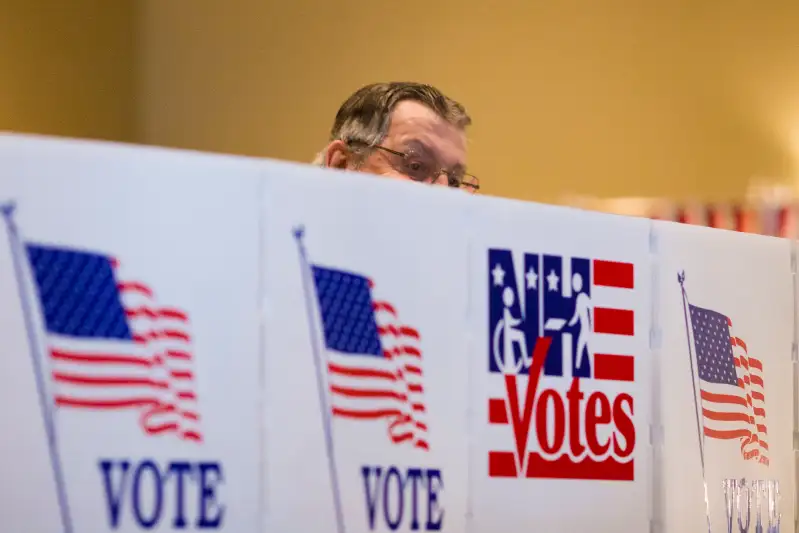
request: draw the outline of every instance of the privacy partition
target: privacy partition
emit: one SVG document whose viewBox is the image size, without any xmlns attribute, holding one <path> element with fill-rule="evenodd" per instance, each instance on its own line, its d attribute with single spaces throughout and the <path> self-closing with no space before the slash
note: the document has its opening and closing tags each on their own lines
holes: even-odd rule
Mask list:
<svg viewBox="0 0 799 533">
<path fill-rule="evenodd" d="M 152 530 L 302 533 L 394 531 L 508 532 L 539 531 L 795 531 L 796 331 L 796 248 L 789 240 L 500 199 L 267 160 L 7 134 L 0 136 L 2 235 L 0 245 L 0 463 L 3 525 L 9 531 L 83 533 Z"/>
</svg>

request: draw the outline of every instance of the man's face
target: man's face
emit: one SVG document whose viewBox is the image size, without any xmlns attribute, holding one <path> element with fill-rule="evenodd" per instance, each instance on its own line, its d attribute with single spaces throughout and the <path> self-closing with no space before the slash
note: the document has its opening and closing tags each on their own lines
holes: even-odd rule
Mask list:
<svg viewBox="0 0 799 533">
<path fill-rule="evenodd" d="M 464 131 L 449 123 L 425 105 L 415 101 L 402 101 L 393 109 L 389 131 L 379 146 L 404 154 L 413 153 L 413 158 L 407 158 L 379 149 L 373 150 L 357 168 L 347 165 L 351 169 L 397 179 L 420 181 L 421 176 L 433 174 L 434 181 L 428 183 L 447 186 L 448 182 L 447 175 L 441 171 L 463 172 L 466 162 L 466 139 Z"/>
</svg>

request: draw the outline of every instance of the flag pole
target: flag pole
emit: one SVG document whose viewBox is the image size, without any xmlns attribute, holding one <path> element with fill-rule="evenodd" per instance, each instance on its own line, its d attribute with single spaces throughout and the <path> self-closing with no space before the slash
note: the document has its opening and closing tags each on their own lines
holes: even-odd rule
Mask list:
<svg viewBox="0 0 799 533">
<path fill-rule="evenodd" d="M 300 261 L 307 316 L 315 365 L 319 399 L 323 422 L 329 471 L 332 485 L 337 527 L 337 533 L 345 533 L 345 527 L 341 499 L 341 495 L 334 452 L 334 446 L 332 433 L 331 410 L 328 405 L 324 382 L 323 362 L 319 342 L 312 297 L 313 280 L 308 278 L 311 268 L 303 242 L 304 232 L 304 227 L 300 226 L 294 229 L 294 236 L 297 242 Z"/>
<path fill-rule="evenodd" d="M 52 407 L 46 395 L 42 366 L 40 359 L 42 352 L 39 346 L 32 318 L 32 308 L 25 285 L 24 267 L 20 254 L 23 247 L 16 224 L 13 217 L 16 206 L 14 202 L 0 204 L 0 207 L 7 231 L 15 276 L 27 335 L 30 354 L 32 361 L 41 411 L 47 436 L 50 461 L 53 472 L 62 524 L 64 533 L 74 533 L 70 514 L 62 465 L 56 441 L 56 434 Z"/>
<path fill-rule="evenodd" d="M 697 433 L 699 441 L 700 459 L 704 490 L 704 496 L 706 507 L 706 515 L 708 532 L 711 533 L 711 527 L 709 502 L 705 466 L 704 447 L 705 441 L 703 428 L 700 419 L 699 412 L 700 406 L 697 394 L 696 381 L 697 374 L 694 369 L 694 358 L 693 351 L 689 329 L 688 308 L 688 298 L 684 287 L 685 277 L 685 272 L 683 271 L 678 274 L 678 282 L 680 283 L 683 305 L 686 336 L 688 346 L 689 360 L 691 372 L 691 378 Z"/>
</svg>

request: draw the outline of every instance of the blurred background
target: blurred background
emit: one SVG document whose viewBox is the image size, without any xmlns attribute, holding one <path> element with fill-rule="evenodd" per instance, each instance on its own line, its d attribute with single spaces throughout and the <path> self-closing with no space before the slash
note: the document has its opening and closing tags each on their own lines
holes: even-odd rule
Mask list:
<svg viewBox="0 0 799 533">
<path fill-rule="evenodd" d="M 308 162 L 325 143 L 336 109 L 354 89 L 374 81 L 410 80 L 431 83 L 466 105 L 475 121 L 470 133 L 470 166 L 487 194 L 718 225 L 766 233 L 779 231 L 772 224 L 791 225 L 794 192 L 799 186 L 799 4 L 789 0 L 605 0 L 601 2 L 524 0 L 492 4 L 475 0 L 379 2 L 300 0 L 0 0 L 0 129 L 234 153 Z"/>
</svg>

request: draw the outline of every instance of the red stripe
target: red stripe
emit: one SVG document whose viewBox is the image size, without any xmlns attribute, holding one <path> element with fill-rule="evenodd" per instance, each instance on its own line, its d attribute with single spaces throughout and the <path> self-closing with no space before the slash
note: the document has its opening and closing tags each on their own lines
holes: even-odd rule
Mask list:
<svg viewBox="0 0 799 533">
<path fill-rule="evenodd" d="M 384 311 L 396 316 L 397 314 L 396 310 L 393 305 L 387 302 L 383 301 L 373 301 L 373 309 L 375 312 Z"/>
<path fill-rule="evenodd" d="M 168 382 L 154 380 L 147 378 L 111 377 L 82 376 L 61 372 L 53 372 L 53 379 L 58 382 L 79 385 L 104 387 L 117 386 L 147 386 L 162 389 L 169 389 Z"/>
<path fill-rule="evenodd" d="M 747 346 L 745 342 L 741 339 L 737 337 L 731 337 L 731 342 L 734 347 L 736 345 L 741 347 L 742 348 L 744 352 L 748 354 Z"/>
<path fill-rule="evenodd" d="M 750 432 L 746 430 L 741 429 L 735 430 L 717 430 L 704 427 L 704 434 L 709 437 L 712 438 L 727 440 L 743 438 L 749 436 Z"/>
<path fill-rule="evenodd" d="M 399 337 L 406 336 L 418 341 L 420 338 L 420 334 L 416 329 L 406 326 L 397 326 L 389 324 L 387 325 L 378 326 L 378 333 L 382 335 L 386 335 L 390 334 Z"/>
<path fill-rule="evenodd" d="M 133 341 L 140 343 L 144 343 L 161 339 L 168 340 L 178 340 L 186 342 L 190 342 L 190 337 L 187 333 L 173 329 L 166 329 L 162 330 L 151 330 L 133 334 Z"/>
<path fill-rule="evenodd" d="M 420 336 L 419 332 L 415 329 L 407 326 L 402 326 L 400 329 L 401 335 L 411 337 L 417 340 L 420 340 Z"/>
<path fill-rule="evenodd" d="M 192 358 L 191 354 L 187 352 L 174 350 L 166 350 L 166 355 L 172 358 L 184 360 L 191 360 Z"/>
<path fill-rule="evenodd" d="M 406 432 L 396 435 L 389 435 L 393 443 L 397 444 L 413 439 L 413 432 Z"/>
<path fill-rule="evenodd" d="M 635 357 L 628 355 L 600 354 L 595 354 L 594 359 L 594 379 L 609 380 L 630 382 L 634 381 L 634 371 Z"/>
<path fill-rule="evenodd" d="M 186 440 L 198 442 L 202 442 L 202 438 L 200 434 L 194 431 L 184 431 L 182 434 L 183 439 Z"/>
<path fill-rule="evenodd" d="M 575 460 L 565 453 L 554 460 L 546 459 L 536 452 L 529 452 L 525 476 L 529 478 L 614 480 L 619 481 L 630 481 L 634 480 L 635 465 L 633 460 L 622 463 L 611 457 L 603 461 L 598 461 L 588 456 L 578 461 Z"/>
<path fill-rule="evenodd" d="M 401 415 L 400 411 L 396 409 L 366 410 L 362 410 L 346 409 L 334 406 L 331 413 L 335 416 L 339 416 L 347 418 L 364 419 L 377 419 L 387 417 Z"/>
<path fill-rule="evenodd" d="M 388 371 L 357 368 L 351 368 L 333 363 L 329 363 L 328 368 L 331 373 L 339 374 L 345 376 L 351 377 L 372 378 L 383 379 L 395 381 L 396 377 L 394 373 Z"/>
<path fill-rule="evenodd" d="M 634 266 L 632 263 L 618 262 L 599 260 L 593 260 L 593 284 L 600 286 L 634 289 Z"/>
<path fill-rule="evenodd" d="M 399 346 L 393 348 L 390 350 L 384 350 L 384 356 L 389 358 L 395 356 L 405 355 L 409 355 L 415 357 L 421 357 L 421 351 L 414 347 L 410 346 Z M 383 334 L 378 327 L 378 331 L 381 335 Z"/>
<path fill-rule="evenodd" d="M 152 435 L 156 435 L 161 434 L 167 432 L 177 431 L 178 427 L 177 423 L 173 422 L 169 422 L 156 425 L 148 426 L 143 427 L 147 433 Z"/>
<path fill-rule="evenodd" d="M 404 326 L 397 326 L 390 324 L 385 325 L 379 325 L 377 329 L 380 335 L 392 335 L 396 337 L 401 337 L 406 336 L 411 338 L 415 340 L 419 340 L 419 333 L 415 329 Z"/>
<path fill-rule="evenodd" d="M 407 364 L 404 367 L 404 371 L 413 374 L 421 376 L 422 375 L 422 371 L 420 367 L 415 366 Z"/>
<path fill-rule="evenodd" d="M 377 390 L 355 389 L 333 385 L 330 388 L 332 393 L 351 398 L 366 398 L 375 399 L 382 398 L 395 399 L 403 402 L 408 400 L 407 395 L 401 394 L 394 391 L 384 390 Z"/>
<path fill-rule="evenodd" d="M 489 423 L 494 424 L 507 424 L 509 420 L 508 419 L 505 401 L 502 399 L 491 398 L 493 399 L 489 399 L 488 410 L 488 415 Z"/>
<path fill-rule="evenodd" d="M 513 452 L 489 451 L 488 458 L 488 477 L 517 477 L 516 459 Z"/>
<path fill-rule="evenodd" d="M 188 321 L 188 314 L 178 309 L 172 308 L 161 308 L 160 313 L 162 317 L 177 320 Z"/>
<path fill-rule="evenodd" d="M 51 352 L 52 359 L 77 363 L 102 364 L 117 364 L 132 365 L 150 367 L 153 361 L 145 357 L 133 356 L 127 356 L 108 354 L 86 354 L 70 352 L 53 348 Z"/>
<path fill-rule="evenodd" d="M 55 395 L 55 404 L 60 407 L 69 407 L 95 409 L 118 409 L 135 408 L 155 405 L 158 403 L 156 399 L 148 398 L 124 399 L 80 399 L 69 396 L 61 395 Z"/>
<path fill-rule="evenodd" d="M 142 283 L 138 282 L 119 282 L 116 287 L 122 292 L 134 292 L 142 294 L 152 299 L 154 293 L 148 286 Z"/>
<path fill-rule="evenodd" d="M 754 419 L 747 414 L 743 413 L 717 412 L 703 408 L 702 411 L 703 417 L 709 420 L 728 422 L 735 422 L 754 423 Z"/>
<path fill-rule="evenodd" d="M 700 392 L 701 400 L 723 404 L 735 404 L 747 407 L 747 402 L 745 398 L 739 396 L 722 394 L 712 393 L 701 390 Z"/>
<path fill-rule="evenodd" d="M 172 319 L 187 322 L 188 318 L 186 314 L 178 310 L 162 308 L 163 309 L 156 309 L 145 306 L 138 307 L 125 309 L 126 317 L 133 318 L 146 317 L 152 319 Z"/>
<path fill-rule="evenodd" d="M 634 335 L 634 312 L 630 310 L 595 307 L 594 312 L 594 332 L 599 333 L 623 335 L 631 336 Z"/>
</svg>

